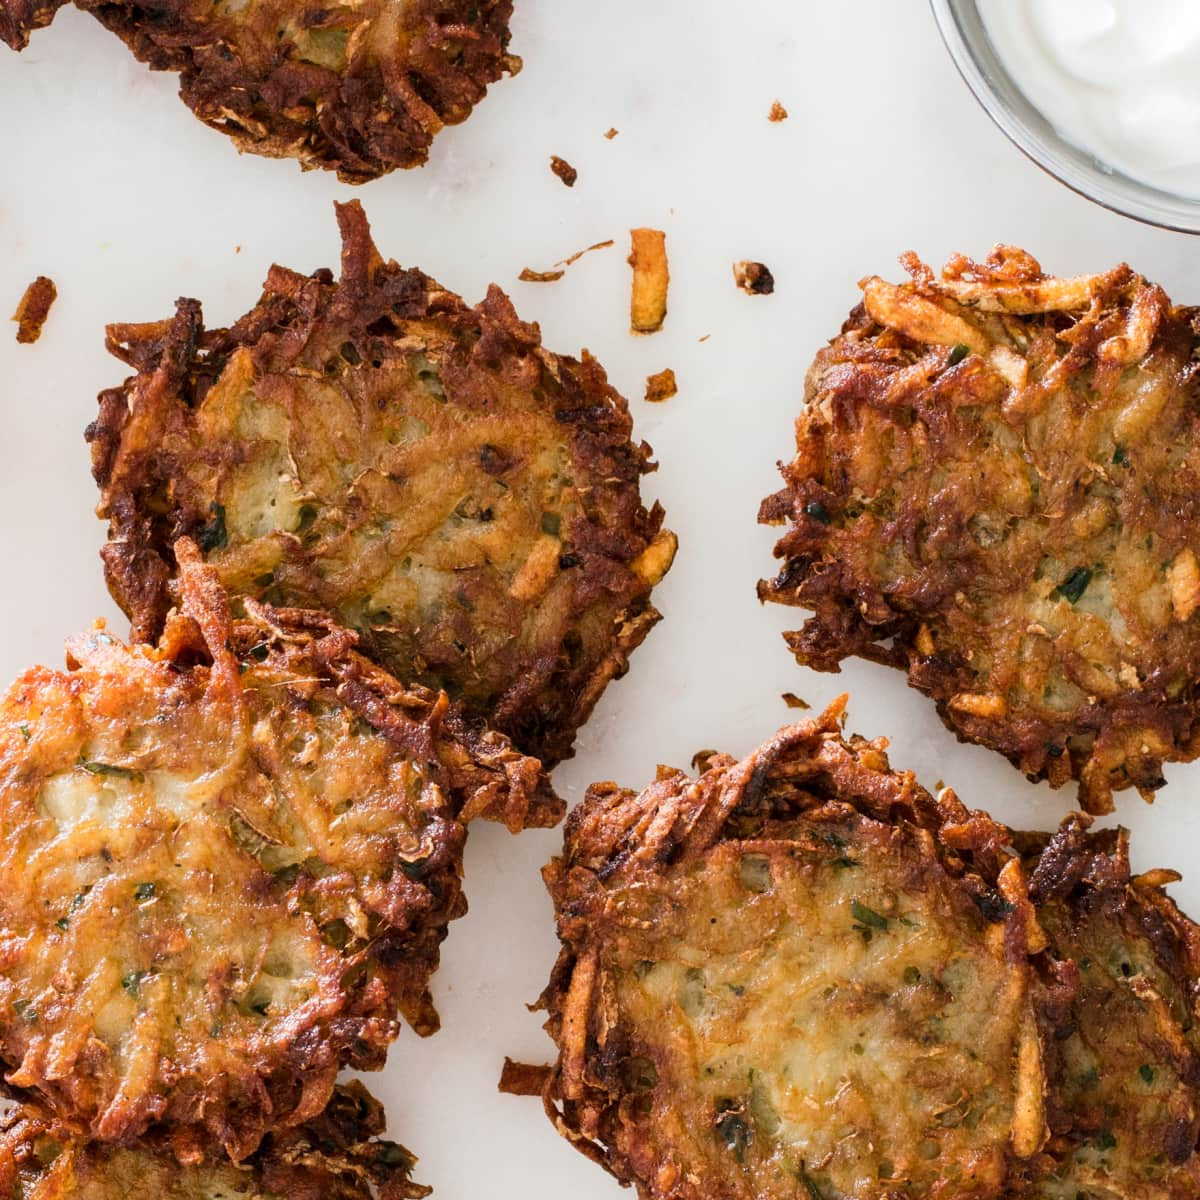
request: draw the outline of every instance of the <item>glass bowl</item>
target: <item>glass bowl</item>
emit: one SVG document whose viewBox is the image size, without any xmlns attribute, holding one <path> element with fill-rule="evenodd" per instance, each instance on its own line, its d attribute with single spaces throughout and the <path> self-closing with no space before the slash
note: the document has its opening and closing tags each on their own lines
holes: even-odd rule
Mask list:
<svg viewBox="0 0 1200 1200">
<path fill-rule="evenodd" d="M 975 0 L 931 0 L 931 6 L 943 39 L 958 70 L 980 104 L 1003 133 L 1038 166 L 1076 192 L 1113 211 L 1150 224 L 1187 233 L 1200 233 L 1200 201 L 1179 196 L 1129 177 L 1064 139 L 1018 87 L 994 50 Z"/>
</svg>

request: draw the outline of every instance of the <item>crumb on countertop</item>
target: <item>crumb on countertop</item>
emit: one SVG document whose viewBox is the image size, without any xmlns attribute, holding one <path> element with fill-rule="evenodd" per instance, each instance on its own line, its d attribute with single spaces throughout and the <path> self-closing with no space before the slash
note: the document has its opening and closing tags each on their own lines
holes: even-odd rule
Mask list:
<svg viewBox="0 0 1200 1200">
<path fill-rule="evenodd" d="M 564 159 L 554 154 L 550 159 L 551 171 L 568 187 L 574 187 L 578 177 L 578 171 Z"/>
<path fill-rule="evenodd" d="M 566 269 L 573 265 L 587 254 L 597 250 L 613 247 L 614 242 L 611 238 L 594 244 L 574 253 L 567 258 L 556 263 L 551 270 L 543 272 L 536 271 L 525 267 L 518 277 L 522 282 L 555 282 L 561 279 L 566 273 Z"/>
<path fill-rule="evenodd" d="M 653 403 L 660 403 L 670 399 L 678 394 L 677 380 L 673 369 L 667 368 L 648 377 L 646 386 L 645 401 Z"/>
<path fill-rule="evenodd" d="M 654 333 L 662 328 L 666 317 L 670 275 L 666 246 L 666 236 L 663 231 L 647 228 L 631 229 L 632 251 L 628 261 L 633 269 L 633 281 L 631 301 L 631 330 L 636 333 Z"/>
<path fill-rule="evenodd" d="M 808 710 L 812 707 L 810 704 L 792 692 L 786 692 L 782 694 L 782 698 L 789 709 Z"/>
<path fill-rule="evenodd" d="M 743 260 L 734 264 L 733 271 L 736 284 L 742 290 L 751 295 L 769 295 L 774 293 L 775 281 L 772 273 L 764 263 Z"/>
<path fill-rule="evenodd" d="M 768 119 L 773 123 L 779 123 L 787 120 L 789 115 L 787 109 L 776 99 L 769 110 Z"/>
<path fill-rule="evenodd" d="M 618 136 L 619 132 L 615 127 L 607 130 L 604 136 L 607 140 L 613 140 Z"/>
<path fill-rule="evenodd" d="M 57 288 L 52 280 L 44 276 L 38 276 L 26 289 L 12 318 L 18 325 L 16 336 L 17 343 L 32 344 L 38 340 L 51 308 L 57 297 Z"/>
</svg>

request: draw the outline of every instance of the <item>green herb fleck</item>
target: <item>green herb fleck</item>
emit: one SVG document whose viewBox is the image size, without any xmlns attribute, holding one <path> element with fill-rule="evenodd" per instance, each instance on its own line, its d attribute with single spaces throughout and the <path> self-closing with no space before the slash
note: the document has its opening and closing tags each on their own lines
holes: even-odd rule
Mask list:
<svg viewBox="0 0 1200 1200">
<path fill-rule="evenodd" d="M 55 924 L 58 929 L 65 931 L 69 926 L 70 922 L 68 917 L 62 917 L 56 920 Z"/>
<path fill-rule="evenodd" d="M 970 353 L 970 349 L 965 343 L 957 343 L 951 350 L 948 361 L 948 366 L 952 367 L 956 366 L 964 360 Z"/>
<path fill-rule="evenodd" d="M 741 1114 L 741 1108 L 728 1101 L 723 1101 L 718 1107 L 718 1115 L 715 1128 L 717 1133 L 738 1164 L 744 1163 L 746 1152 L 753 1137 L 749 1126 Z"/>
<path fill-rule="evenodd" d="M 559 515 L 554 513 L 544 512 L 541 518 L 541 528 L 544 533 L 557 537 L 560 533 L 561 529 L 561 519 Z"/>
<path fill-rule="evenodd" d="M 122 766 L 96 761 L 87 761 L 81 760 L 78 765 L 84 770 L 93 775 L 129 778 L 139 777 L 139 772 Z"/>
<path fill-rule="evenodd" d="M 906 985 L 914 985 L 920 982 L 922 977 L 919 969 L 914 966 L 907 966 L 903 973 L 903 980 Z"/>
<path fill-rule="evenodd" d="M 863 926 L 883 931 L 887 931 L 889 927 L 888 919 L 863 904 L 857 899 L 852 899 L 850 905 L 852 917 Z"/>
<path fill-rule="evenodd" d="M 799 1177 L 800 1181 L 804 1186 L 810 1200 L 826 1200 L 818 1185 L 809 1174 L 804 1163 L 802 1161 L 799 1167 Z"/>
<path fill-rule="evenodd" d="M 27 1000 L 18 999 L 13 1002 L 13 1008 L 19 1018 L 23 1020 L 26 1024 L 32 1025 L 37 1023 L 38 1017 L 38 1013 L 32 1006 L 32 1002 Z"/>
<path fill-rule="evenodd" d="M 1129 460 L 1127 452 L 1124 446 L 1118 444 L 1114 450 L 1112 461 L 1113 465 L 1128 466 Z"/>
<path fill-rule="evenodd" d="M 135 898 L 139 903 L 144 903 L 154 899 L 156 894 L 156 885 L 152 882 L 145 882 L 137 885 L 134 892 Z"/>
<path fill-rule="evenodd" d="M 1095 1137 L 1095 1144 L 1098 1149 L 1102 1151 L 1106 1151 L 1115 1148 L 1117 1144 L 1117 1140 L 1111 1132 L 1107 1131 L 1102 1131 Z"/>
<path fill-rule="evenodd" d="M 1097 1087 L 1099 1082 L 1099 1073 L 1096 1067 L 1092 1066 L 1082 1073 L 1079 1079 L 1079 1086 L 1084 1090 L 1091 1090 Z"/>
<path fill-rule="evenodd" d="M 854 868 L 860 865 L 858 861 L 846 855 L 842 855 L 831 859 L 827 861 L 835 870 L 850 869 Z"/>
<path fill-rule="evenodd" d="M 728 990 L 736 997 L 742 997 L 745 992 L 745 986 L 731 983 L 727 985 Z"/>
<path fill-rule="evenodd" d="M 26 743 L 28 743 L 31 739 L 31 731 L 28 724 L 23 723 L 19 725 L 19 729 Z"/>
<path fill-rule="evenodd" d="M 410 1171 L 414 1164 L 414 1160 L 408 1151 L 397 1143 L 389 1141 L 379 1141 L 378 1145 L 379 1149 L 378 1157 L 380 1162 L 388 1166 L 398 1166 Z"/>
<path fill-rule="evenodd" d="M 210 504 L 211 519 L 196 531 L 196 540 L 202 552 L 206 553 L 219 549 L 225 548 L 228 544 L 228 533 L 226 525 L 226 511 L 224 506 L 218 503 Z"/>
<path fill-rule="evenodd" d="M 137 971 L 127 975 L 122 979 L 121 984 L 124 991 L 132 997 L 136 998 L 142 981 L 145 978 L 146 972 Z"/>
<path fill-rule="evenodd" d="M 1093 577 L 1093 572 L 1090 568 L 1079 566 L 1072 569 L 1059 585 L 1056 590 L 1059 595 L 1070 603 L 1075 604 L 1079 601 L 1088 587 Z"/>
<path fill-rule="evenodd" d="M 1149 1085 L 1153 1084 L 1155 1079 L 1155 1070 L 1148 1064 L 1142 1064 L 1139 1068 L 1139 1075 L 1143 1082 Z"/>
<path fill-rule="evenodd" d="M 805 515 L 823 525 L 829 525 L 832 521 L 827 507 L 822 503 L 818 501 L 813 501 L 804 505 L 804 510 Z"/>
</svg>

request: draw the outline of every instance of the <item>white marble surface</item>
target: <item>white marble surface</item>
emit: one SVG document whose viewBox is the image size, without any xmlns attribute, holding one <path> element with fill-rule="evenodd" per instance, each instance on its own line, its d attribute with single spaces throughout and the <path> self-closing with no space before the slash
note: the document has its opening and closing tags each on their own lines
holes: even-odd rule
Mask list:
<svg viewBox="0 0 1200 1200">
<path fill-rule="evenodd" d="M 365 203 L 384 254 L 422 267 L 471 299 L 498 280 L 557 350 L 592 349 L 632 401 L 639 434 L 652 441 L 662 465 L 649 482 L 682 540 L 676 567 L 656 596 L 666 618 L 609 693 L 556 782 L 572 803 L 595 778 L 642 785 L 660 761 L 685 765 L 698 747 L 747 751 L 789 718 L 779 693 L 792 689 L 816 705 L 848 688 L 852 728 L 892 738 L 894 762 L 957 786 L 968 802 L 1020 824 L 1055 824 L 1073 796 L 1030 786 L 999 757 L 957 744 L 897 673 L 858 663 L 837 677 L 799 671 L 778 638 L 797 614 L 757 605 L 754 580 L 772 570 L 772 532 L 755 528 L 757 500 L 775 485 L 775 461 L 787 454 L 806 361 L 855 301 L 858 277 L 895 270 L 895 255 L 911 247 L 936 263 L 955 249 L 982 255 L 998 239 L 1023 244 L 1059 273 L 1101 269 L 1125 258 L 1181 298 L 1200 303 L 1196 242 L 1107 214 L 1042 175 L 995 131 L 956 76 L 922 0 L 518 0 L 513 49 L 527 60 L 523 74 L 498 86 L 468 124 L 441 136 L 429 167 L 352 190 L 292 164 L 239 156 L 225 139 L 201 126 L 174 97 L 174 78 L 148 74 L 93 20 L 68 10 L 20 56 L 0 52 L 0 306 L 8 312 L 35 273 L 53 276 L 61 293 L 40 343 L 26 348 L 0 336 L 0 499 L 4 536 L 0 676 L 7 679 L 33 660 L 59 662 L 62 637 L 106 612 L 124 629 L 104 591 L 96 553 L 102 538 L 82 435 L 98 392 L 124 373 L 102 348 L 105 321 L 158 319 L 181 293 L 203 298 L 211 322 L 232 320 L 250 305 L 272 260 L 303 270 L 337 262 L 331 199 L 356 195 Z M 405 1032 L 374 1088 L 387 1100 L 393 1133 L 421 1155 L 419 1174 L 443 1199 L 600 1200 L 618 1195 L 616 1184 L 559 1140 L 534 1102 L 499 1097 L 494 1088 L 505 1053 L 537 1062 L 549 1049 L 538 1018 L 523 1008 L 543 987 L 557 948 L 539 870 L 559 841 L 553 832 L 510 837 L 490 827 L 474 833 L 466 862 L 472 913 L 452 930 L 435 988 L 445 1027 L 426 1043 Z M 1125 793 L 1117 816 L 1132 828 L 1138 866 L 1171 865 L 1188 873 L 1174 892 L 1200 914 L 1198 766 L 1167 769 L 1170 784 L 1152 809 Z M 665 332 L 637 341 L 627 333 L 627 229 L 643 223 L 667 229 L 674 280 Z M 520 285 L 517 274 L 611 236 L 619 247 L 586 257 L 557 285 Z M 748 298 L 732 286 L 730 264 L 741 257 L 767 261 L 779 282 L 774 298 Z M 681 395 L 659 408 L 640 400 L 645 376 L 667 365 L 678 371 Z M 570 192 L 547 169 L 554 152 L 580 169 Z M 765 117 L 777 97 L 792 115 L 780 126 Z"/>
</svg>

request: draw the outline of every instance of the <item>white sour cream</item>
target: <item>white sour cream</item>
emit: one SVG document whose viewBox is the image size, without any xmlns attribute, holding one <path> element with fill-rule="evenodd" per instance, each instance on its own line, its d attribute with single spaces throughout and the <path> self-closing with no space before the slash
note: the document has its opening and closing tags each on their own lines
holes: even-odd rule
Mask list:
<svg viewBox="0 0 1200 1200">
<path fill-rule="evenodd" d="M 1017 85 L 1063 137 L 1108 166 L 1138 180 L 1177 195 L 1200 200 L 1200 0 L 979 0 L 979 10 L 995 49 Z"/>
</svg>

